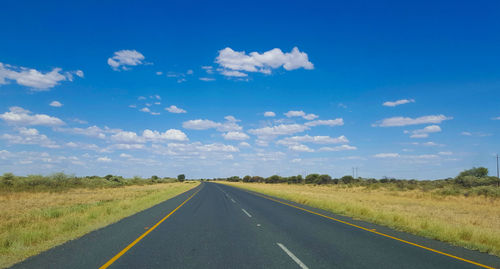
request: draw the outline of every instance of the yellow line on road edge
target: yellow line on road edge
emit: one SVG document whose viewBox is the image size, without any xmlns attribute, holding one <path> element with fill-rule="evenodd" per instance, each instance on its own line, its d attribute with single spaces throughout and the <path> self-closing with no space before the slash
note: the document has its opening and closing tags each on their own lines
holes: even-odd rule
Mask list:
<svg viewBox="0 0 500 269">
<path fill-rule="evenodd" d="M 303 208 L 278 200 L 259 194 L 254 195 L 276 202 L 310 213 L 329 219 L 351 226 L 373 233 L 389 238 L 417 247 L 433 252 L 446 256 L 462 261 L 481 267 L 491 269 L 495 269 L 495 268 L 472 261 L 443 252 L 427 247 L 411 242 L 392 236 L 360 226 L 344 221 L 328 216 L 319 213 Z"/>
<path fill-rule="evenodd" d="M 149 229 L 131 243 L 126 247 L 107 262 L 98 269 L 106 269 L 135 245 L 141 240 L 145 237 L 162 223 L 187 202 L 198 193 L 201 189 L 201 188 L 198 190 L 189 197 L 184 201 L 177 207 L 162 219 Z"/>
</svg>

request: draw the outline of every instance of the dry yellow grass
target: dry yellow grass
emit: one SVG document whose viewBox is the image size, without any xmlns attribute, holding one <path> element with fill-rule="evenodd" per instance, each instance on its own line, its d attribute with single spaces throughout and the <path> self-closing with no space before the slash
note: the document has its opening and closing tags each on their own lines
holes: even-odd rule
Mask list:
<svg viewBox="0 0 500 269">
<path fill-rule="evenodd" d="M 100 228 L 166 200 L 176 195 L 195 187 L 199 184 L 194 182 L 169 183 L 139 186 L 131 186 L 115 188 L 91 189 L 71 189 L 66 191 L 53 193 L 47 192 L 22 192 L 0 193 L 0 267 L 3 268 L 69 240 L 77 238 L 93 230 Z"/>
<path fill-rule="evenodd" d="M 417 190 L 409 191 L 393 191 L 383 188 L 372 190 L 361 187 L 348 187 L 341 185 L 333 185 L 323 186 L 276 184 L 223 182 L 225 184 L 250 190 L 296 202 L 335 213 L 352 217 L 383 225 L 403 231 L 447 242 L 460 246 L 500 256 L 500 199 L 488 198 L 480 196 L 469 197 L 461 196 L 443 196 Z"/>
</svg>

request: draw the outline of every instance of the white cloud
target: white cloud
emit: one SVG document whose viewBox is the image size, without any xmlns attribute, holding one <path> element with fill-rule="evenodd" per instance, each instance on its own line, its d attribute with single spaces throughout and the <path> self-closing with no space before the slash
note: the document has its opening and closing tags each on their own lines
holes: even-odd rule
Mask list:
<svg viewBox="0 0 500 269">
<path fill-rule="evenodd" d="M 199 80 L 207 82 L 214 81 L 216 80 L 214 78 L 204 77 L 200 77 Z"/>
<path fill-rule="evenodd" d="M 150 141 L 156 142 L 166 140 L 187 141 L 189 140 L 186 134 L 183 132 L 179 130 L 175 129 L 170 129 L 162 133 L 158 132 L 147 129 L 143 131 L 143 133 L 142 137 L 147 140 Z"/>
<path fill-rule="evenodd" d="M 155 74 L 159 76 L 163 74 L 163 72 L 161 71 L 157 71 Z"/>
<path fill-rule="evenodd" d="M 212 121 L 211 120 L 201 119 L 191 120 L 183 122 L 183 128 L 187 129 L 200 130 L 205 130 L 213 128 L 216 128 L 216 130 L 221 132 L 238 131 L 242 130 L 242 127 L 237 124 L 238 120 L 236 119 L 232 116 L 225 116 L 226 122 L 221 123 Z"/>
<path fill-rule="evenodd" d="M 276 115 L 274 112 L 270 111 L 266 111 L 265 113 L 264 111 L 264 116 L 267 117 L 275 117 Z"/>
<path fill-rule="evenodd" d="M 387 101 L 383 103 L 383 106 L 393 107 L 404 104 L 410 103 L 414 103 L 416 101 L 413 99 L 400 99 L 402 100 L 392 101 Z"/>
<path fill-rule="evenodd" d="M 107 163 L 112 161 L 110 158 L 106 157 L 99 157 L 98 159 L 97 157 L 97 162 L 103 162 Z"/>
<path fill-rule="evenodd" d="M 145 107 L 139 110 L 142 112 L 150 113 L 152 111 L 147 107 Z"/>
<path fill-rule="evenodd" d="M 115 134 L 111 136 L 111 140 L 115 142 L 133 144 L 139 144 L 144 143 L 148 141 L 155 142 L 160 142 L 169 140 L 182 141 L 187 141 L 189 140 L 186 134 L 180 130 L 174 129 L 170 129 L 162 133 L 158 131 L 147 129 L 143 131 L 142 135 L 137 135 L 137 133 L 129 131 L 120 131 Z"/>
<path fill-rule="evenodd" d="M 323 147 L 318 150 L 321 151 L 337 151 L 352 150 L 356 150 L 357 148 L 358 147 L 347 145 L 339 145 L 341 146 L 331 147 Z"/>
<path fill-rule="evenodd" d="M 198 119 L 194 120 L 190 120 L 182 123 L 183 128 L 187 129 L 200 130 L 204 130 L 212 128 L 216 128 L 221 125 L 220 124 L 216 122 L 210 120 L 202 119 Z"/>
<path fill-rule="evenodd" d="M 195 72 L 191 69 L 190 69 L 189 70 L 188 69 L 186 73 L 187 75 L 191 75 Z"/>
<path fill-rule="evenodd" d="M 291 117 L 301 117 L 307 120 L 313 120 L 317 118 L 318 118 L 318 116 L 314 114 L 307 114 L 303 111 L 289 111 L 286 113 L 284 113 L 285 116 L 290 118 Z"/>
<path fill-rule="evenodd" d="M 115 52 L 113 57 L 108 58 L 108 62 L 107 60 L 108 65 L 112 67 L 115 71 L 122 69 L 123 70 L 128 70 L 130 65 L 131 66 L 135 66 L 143 64 L 143 61 L 145 58 L 141 53 L 135 50 L 122 50 Z"/>
<path fill-rule="evenodd" d="M 441 151 L 443 152 L 438 152 L 439 155 L 444 155 L 448 156 L 453 154 L 453 152 L 447 151 Z"/>
<path fill-rule="evenodd" d="M 207 74 L 213 74 L 213 67 L 211 66 L 201 66 L 201 68 L 205 70 Z"/>
<path fill-rule="evenodd" d="M 396 158 L 401 156 L 397 153 L 379 153 L 374 155 L 375 158 Z"/>
<path fill-rule="evenodd" d="M 436 125 L 429 125 L 422 129 L 413 130 L 411 135 L 410 138 L 426 138 L 430 135 L 428 134 L 431 133 L 441 132 L 441 130 L 440 126 Z"/>
<path fill-rule="evenodd" d="M 441 114 L 442 115 L 432 115 L 424 116 L 416 118 L 404 117 L 397 117 L 387 118 L 380 121 L 372 125 L 373 126 L 386 127 L 401 126 L 414 125 L 423 124 L 427 124 L 431 123 L 438 124 L 446 120 L 450 120 L 454 118 L 452 117 L 448 117 Z"/>
<path fill-rule="evenodd" d="M 59 84 L 59 82 L 68 80 L 69 81 L 73 81 L 73 74 L 76 73 L 79 77 L 83 77 L 83 73 L 81 70 L 70 72 L 60 72 L 63 70 L 60 68 L 56 68 L 52 69 L 52 71 L 44 73 L 39 71 L 35 69 L 22 67 L 17 67 L 6 64 L 0 63 L 0 85 L 8 83 L 8 80 L 16 81 L 17 84 L 29 87 L 34 91 L 46 91 L 55 86 Z"/>
<path fill-rule="evenodd" d="M 12 144 L 23 144 L 32 145 L 34 144 L 42 146 L 40 147 L 55 148 L 59 148 L 60 146 L 50 139 L 45 135 L 39 133 L 38 129 L 22 127 L 17 130 L 19 135 L 15 135 L 5 134 L 0 137 L 1 138 L 6 140 Z"/>
<path fill-rule="evenodd" d="M 75 73 L 78 77 L 83 78 L 84 78 L 84 72 L 82 70 L 79 70 L 75 71 Z"/>
<path fill-rule="evenodd" d="M 342 118 L 336 118 L 338 119 L 322 120 L 316 120 L 308 122 L 305 123 L 306 126 L 310 126 L 311 127 L 324 125 L 327 126 L 340 126 L 344 125 L 344 122 Z"/>
<path fill-rule="evenodd" d="M 246 77 L 249 76 L 245 73 L 235 70 L 219 70 L 222 75 L 230 77 Z"/>
<path fill-rule="evenodd" d="M 164 109 L 171 113 L 186 113 L 187 111 L 183 109 L 176 107 L 178 106 L 172 105 L 169 107 L 167 107 Z"/>
<path fill-rule="evenodd" d="M 257 52 L 252 52 L 247 54 L 243 51 L 239 52 L 227 47 L 227 48 L 220 50 L 215 62 L 219 64 L 222 68 L 219 70 L 223 75 L 228 76 L 244 77 L 248 75 L 242 72 L 258 72 L 266 74 L 270 74 L 273 68 L 274 69 L 282 67 L 286 70 L 293 70 L 301 68 L 308 69 L 313 69 L 314 65 L 310 62 L 306 53 L 300 52 L 298 48 L 294 47 L 290 53 L 284 53 L 278 48 L 272 49 L 261 54 Z"/>
<path fill-rule="evenodd" d="M 249 143 L 245 142 L 240 142 L 239 145 L 241 147 L 250 147 L 251 145 Z"/>
<path fill-rule="evenodd" d="M 119 156 L 122 158 L 132 158 L 132 155 L 124 153 L 121 153 Z"/>
<path fill-rule="evenodd" d="M 350 141 L 344 136 L 340 136 L 336 138 L 328 136 L 317 136 L 303 135 L 305 136 L 300 136 L 288 137 L 281 140 L 277 141 L 278 144 L 288 145 L 294 143 L 306 143 L 325 144 L 349 143 L 348 142 Z"/>
<path fill-rule="evenodd" d="M 65 125 L 63 121 L 58 118 L 50 116 L 43 114 L 33 114 L 29 111 L 19 107 L 14 106 L 9 108 L 10 112 L 6 112 L 0 115 L 0 119 L 2 119 L 9 124 L 20 125 L 31 125 L 52 126 Z"/>
<path fill-rule="evenodd" d="M 61 107 L 64 105 L 58 101 L 52 101 L 49 105 L 53 107 Z"/>
<path fill-rule="evenodd" d="M 289 146 L 289 149 L 293 151 L 302 152 L 314 152 L 314 150 L 305 145 L 301 144 L 296 144 L 298 145 L 293 145 Z"/>
<path fill-rule="evenodd" d="M 492 120 L 500 120 L 500 116 L 498 117 L 493 117 Z"/>
<path fill-rule="evenodd" d="M 142 143 L 144 142 L 144 138 L 140 136 L 138 136 L 135 132 L 125 131 L 121 131 L 111 136 L 111 140 L 116 141 L 114 142 L 131 143 Z"/>
<path fill-rule="evenodd" d="M 223 136 L 225 140 L 245 140 L 250 138 L 248 135 L 242 132 L 234 131 L 230 132 L 228 132 L 221 135 Z"/>
<path fill-rule="evenodd" d="M 106 133 L 114 133 L 118 132 L 118 130 L 106 129 L 102 129 L 96 126 L 90 126 L 92 127 L 82 128 L 57 128 L 55 129 L 56 131 L 73 133 L 87 136 L 92 137 L 94 137 L 102 139 L 106 138 L 105 132 Z"/>
<path fill-rule="evenodd" d="M 305 131 L 305 130 L 309 129 L 308 127 L 303 125 L 297 124 L 283 124 L 275 126 L 259 128 L 255 129 L 250 129 L 248 132 L 252 134 L 256 135 L 260 137 L 269 137 L 281 135 L 288 135 L 296 133 Z"/>
<path fill-rule="evenodd" d="M 106 150 L 103 151 L 109 151 L 114 149 L 121 150 L 136 150 L 143 149 L 146 147 L 142 144 L 130 144 L 116 143 L 118 144 L 114 144 L 110 145 Z"/>
</svg>

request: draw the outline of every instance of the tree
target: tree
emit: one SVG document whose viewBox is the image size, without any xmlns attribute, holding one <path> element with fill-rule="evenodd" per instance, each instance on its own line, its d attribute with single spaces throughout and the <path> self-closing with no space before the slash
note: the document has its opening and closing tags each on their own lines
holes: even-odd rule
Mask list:
<svg viewBox="0 0 500 269">
<path fill-rule="evenodd" d="M 305 181 L 306 184 L 311 184 L 316 182 L 320 175 L 318 174 L 310 174 L 306 176 Z"/>
<path fill-rule="evenodd" d="M 348 184 L 353 183 L 355 180 L 352 176 L 348 175 L 344 176 L 339 180 L 343 183 L 346 184 Z"/>
<path fill-rule="evenodd" d="M 331 182 L 332 180 L 332 179 L 329 175 L 325 174 L 321 175 L 317 178 L 316 179 L 314 183 L 317 184 L 326 184 Z"/>
<path fill-rule="evenodd" d="M 185 179 L 185 175 L 184 174 L 180 174 L 177 176 L 177 180 L 180 182 L 183 182 Z"/>
<path fill-rule="evenodd" d="M 14 184 L 15 176 L 14 174 L 10 173 L 4 173 L 2 177 L 2 182 L 6 185 L 12 186 Z"/>
<path fill-rule="evenodd" d="M 473 176 L 479 178 L 486 177 L 488 174 L 488 169 L 484 167 L 474 167 L 471 169 L 462 171 L 457 177 Z"/>
</svg>

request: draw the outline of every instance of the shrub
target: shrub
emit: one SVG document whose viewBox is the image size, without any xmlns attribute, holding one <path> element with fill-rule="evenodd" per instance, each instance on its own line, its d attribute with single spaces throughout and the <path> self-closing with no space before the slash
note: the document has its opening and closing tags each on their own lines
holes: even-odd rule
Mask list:
<svg viewBox="0 0 500 269">
<path fill-rule="evenodd" d="M 15 178 L 14 174 L 10 173 L 4 173 L 2 177 L 2 183 L 8 186 L 10 186 L 14 185 Z"/>
</svg>

